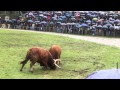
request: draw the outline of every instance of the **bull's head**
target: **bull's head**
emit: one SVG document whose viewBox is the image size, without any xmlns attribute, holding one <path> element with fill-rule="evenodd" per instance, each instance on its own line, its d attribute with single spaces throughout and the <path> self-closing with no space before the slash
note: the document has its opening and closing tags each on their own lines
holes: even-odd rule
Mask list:
<svg viewBox="0 0 120 90">
<path fill-rule="evenodd" d="M 62 67 L 58 66 L 56 62 L 61 60 L 59 59 L 53 59 L 54 61 L 54 65 L 59 68 L 60 68 Z"/>
</svg>

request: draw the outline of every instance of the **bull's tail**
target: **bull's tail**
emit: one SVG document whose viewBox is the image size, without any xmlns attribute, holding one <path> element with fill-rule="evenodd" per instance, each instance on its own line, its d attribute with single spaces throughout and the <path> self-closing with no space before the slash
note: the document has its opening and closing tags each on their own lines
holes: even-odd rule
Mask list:
<svg viewBox="0 0 120 90">
<path fill-rule="evenodd" d="M 30 53 L 28 52 L 26 56 L 25 60 L 24 60 L 19 63 L 23 65 L 22 66 L 20 70 L 21 72 L 24 66 L 30 59 Z"/>
</svg>

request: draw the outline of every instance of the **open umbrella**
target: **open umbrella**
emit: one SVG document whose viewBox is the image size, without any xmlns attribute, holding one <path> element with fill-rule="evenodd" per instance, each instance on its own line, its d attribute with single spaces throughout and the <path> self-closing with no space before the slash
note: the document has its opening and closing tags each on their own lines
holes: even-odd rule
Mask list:
<svg viewBox="0 0 120 90">
<path fill-rule="evenodd" d="M 48 22 L 44 21 L 41 21 L 41 23 L 46 24 Z"/>
<path fill-rule="evenodd" d="M 114 26 L 114 29 L 119 30 L 119 26 Z"/>
<path fill-rule="evenodd" d="M 51 22 L 49 23 L 52 25 L 55 23 Z"/>
<path fill-rule="evenodd" d="M 56 19 L 59 21 L 62 21 L 62 19 L 60 18 Z"/>
<path fill-rule="evenodd" d="M 109 18 L 109 21 L 115 21 L 115 19 L 111 18 Z"/>
<path fill-rule="evenodd" d="M 75 18 L 75 16 L 71 16 L 71 18 Z"/>
<path fill-rule="evenodd" d="M 97 24 L 93 22 L 92 25 L 96 25 Z"/>
<path fill-rule="evenodd" d="M 42 17 L 45 15 L 41 14 L 38 16 Z"/>
<path fill-rule="evenodd" d="M 12 19 L 12 21 L 16 21 L 16 19 Z"/>
<path fill-rule="evenodd" d="M 61 24 L 61 22 L 57 22 L 57 24 Z"/>
<path fill-rule="evenodd" d="M 114 23 L 119 23 L 120 21 L 120 20 L 115 20 Z"/>
<path fill-rule="evenodd" d="M 41 21 L 35 21 L 35 23 L 39 23 Z"/>
<path fill-rule="evenodd" d="M 95 26 L 98 28 L 102 28 L 102 25 L 97 25 L 99 26 Z"/>
<path fill-rule="evenodd" d="M 76 28 L 80 28 L 82 26 L 78 23 L 74 24 L 76 25 Z"/>
<path fill-rule="evenodd" d="M 104 21 L 103 24 L 105 25 L 106 24 L 110 24 L 109 21 Z"/>
<path fill-rule="evenodd" d="M 60 18 L 65 19 L 67 17 L 65 16 L 60 16 Z"/>
<path fill-rule="evenodd" d="M 73 21 L 77 20 L 75 18 L 71 18 L 72 22 Z"/>
<path fill-rule="evenodd" d="M 91 26 L 96 28 L 97 26 L 98 25 L 93 25 Z"/>
<path fill-rule="evenodd" d="M 63 13 L 61 11 L 58 11 L 54 13 L 61 14 Z"/>
<path fill-rule="evenodd" d="M 94 72 L 88 76 L 87 75 L 86 79 L 120 79 L 120 69 L 110 69 L 106 70 L 102 70 Z"/>
<path fill-rule="evenodd" d="M 52 20 L 57 20 L 57 18 L 56 17 L 52 17 Z"/>
<path fill-rule="evenodd" d="M 34 22 L 32 20 L 28 20 L 27 22 L 32 22 L 30 23 Z"/>
<path fill-rule="evenodd" d="M 88 27 L 88 25 L 84 23 L 83 24 L 82 22 L 81 27 Z"/>
<path fill-rule="evenodd" d="M 114 24 L 114 21 L 109 21 L 110 24 Z"/>
<path fill-rule="evenodd" d="M 86 23 L 91 23 L 91 20 L 87 20 Z"/>
<path fill-rule="evenodd" d="M 44 16 L 42 17 L 46 19 L 47 17 L 48 16 Z"/>
<path fill-rule="evenodd" d="M 110 29 L 113 30 L 114 28 L 114 26 L 110 26 Z"/>
<path fill-rule="evenodd" d="M 66 25 L 66 23 L 61 23 L 61 25 Z"/>
<path fill-rule="evenodd" d="M 112 26 L 113 25 L 109 23 L 110 24 L 104 24 L 108 27 Z"/>
<path fill-rule="evenodd" d="M 101 28 L 106 29 L 107 29 L 109 28 L 105 25 Z"/>
<path fill-rule="evenodd" d="M 9 23 L 12 23 L 12 20 L 8 20 Z"/>
<path fill-rule="evenodd" d="M 96 15 L 89 15 L 91 16 L 89 17 L 96 18 Z"/>
</svg>

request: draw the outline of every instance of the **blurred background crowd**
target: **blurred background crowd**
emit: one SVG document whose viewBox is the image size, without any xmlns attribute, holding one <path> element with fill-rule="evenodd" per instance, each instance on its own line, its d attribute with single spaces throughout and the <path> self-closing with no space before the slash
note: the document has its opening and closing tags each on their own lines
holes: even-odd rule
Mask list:
<svg viewBox="0 0 120 90">
<path fill-rule="evenodd" d="M 119 12 L 111 11 L 23 11 L 25 12 L 21 15 L 15 18 L 11 18 L 11 17 L 6 18 L 0 17 L 0 28 L 18 29 L 28 30 L 41 31 L 55 32 L 62 33 L 77 34 L 84 35 L 88 35 L 105 36 L 120 36 L 120 16 Z"/>
</svg>

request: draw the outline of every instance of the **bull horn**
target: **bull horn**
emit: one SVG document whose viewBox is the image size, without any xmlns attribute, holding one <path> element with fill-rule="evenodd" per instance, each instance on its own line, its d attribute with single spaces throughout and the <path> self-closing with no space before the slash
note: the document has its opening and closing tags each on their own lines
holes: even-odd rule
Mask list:
<svg viewBox="0 0 120 90">
<path fill-rule="evenodd" d="M 56 67 L 60 68 L 62 67 L 60 67 L 55 63 L 54 63 Z"/>
<path fill-rule="evenodd" d="M 57 61 L 60 61 L 60 59 L 52 59 L 56 62 Z"/>
<path fill-rule="evenodd" d="M 56 64 L 56 61 L 59 61 L 54 59 L 54 65 L 59 68 L 62 68 L 60 67 Z"/>
</svg>

